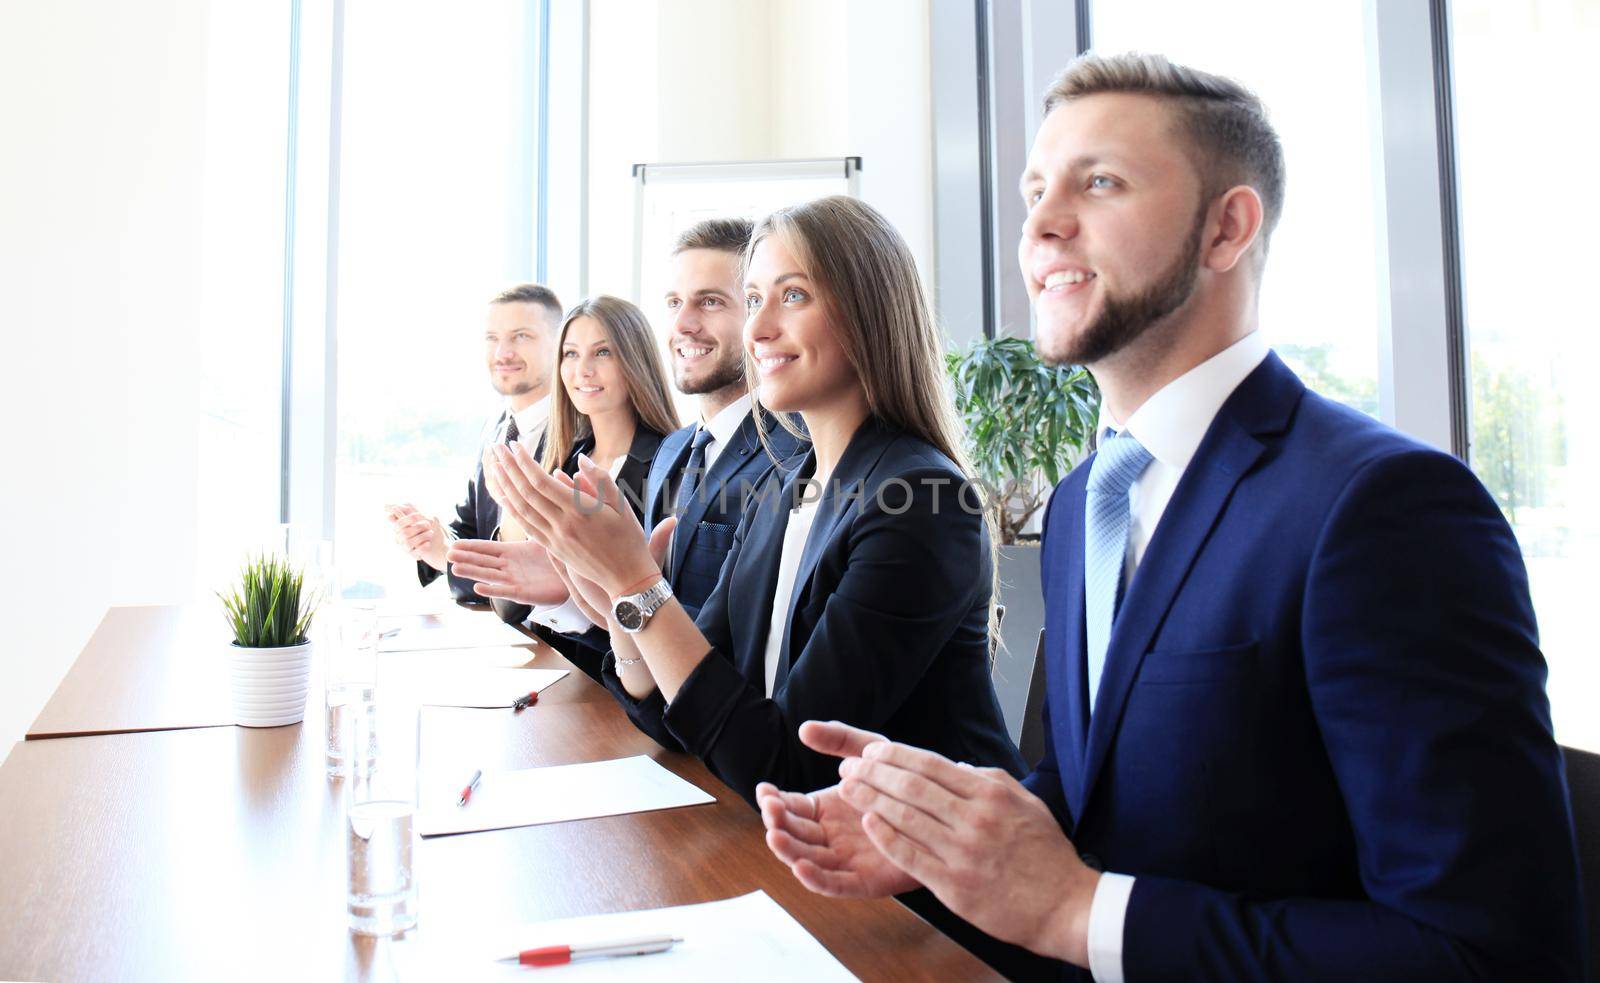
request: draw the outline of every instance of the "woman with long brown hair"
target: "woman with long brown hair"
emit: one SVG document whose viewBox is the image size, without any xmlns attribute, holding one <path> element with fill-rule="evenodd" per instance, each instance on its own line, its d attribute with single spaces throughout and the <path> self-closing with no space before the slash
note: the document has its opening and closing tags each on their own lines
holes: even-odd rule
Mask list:
<svg viewBox="0 0 1600 983">
<path fill-rule="evenodd" d="M 663 436 L 679 426 L 648 320 L 635 305 L 616 297 L 601 295 L 581 302 L 567 313 L 557 339 L 556 384 L 552 386 L 552 404 L 541 466 L 547 471 L 577 472 L 580 453 L 599 463 L 628 494 L 638 516 L 650 462 Z"/>
<path fill-rule="evenodd" d="M 591 615 L 609 621 L 613 650 L 602 677 L 640 727 L 667 746 L 680 746 L 703 758 L 717 775 L 748 799 L 761 781 L 811 791 L 837 782 L 837 763 L 800 743 L 796 729 L 805 719 L 837 719 L 971 763 L 1022 773 L 1022 761 L 1008 737 L 989 677 L 993 560 L 983 509 L 964 465 L 941 362 L 941 349 L 909 249 L 876 211 L 854 199 L 834 197 L 779 211 L 758 225 L 746 254 L 746 350 L 756 373 L 760 406 L 801 417 L 813 447 L 795 472 L 771 471 L 736 535 L 715 591 L 693 622 L 674 601 L 629 511 L 596 507 L 586 488 L 617 498 L 603 469 L 583 462 L 577 488 L 541 472 L 525 454 L 500 455 L 497 467 L 509 504 L 556 558 Z M 497 570 L 466 568 L 494 593 Z"/>
<path fill-rule="evenodd" d="M 598 460 L 635 517 L 645 514 L 648 471 L 661 440 L 678 426 L 650 325 L 638 307 L 618 298 L 602 295 L 581 302 L 567 313 L 556 339 L 556 354 L 549 420 L 539 466 L 548 472 L 578 473 L 580 460 Z M 530 568 L 540 571 L 538 587 L 523 598 L 536 603 L 518 613 L 553 633 L 541 636 L 587 674 L 598 679 L 601 659 L 609 645 L 602 619 L 585 617 L 542 554 L 528 559 Z M 504 507 L 505 494 L 502 483 L 493 480 L 493 494 L 502 504 L 501 540 L 538 539 Z M 494 477 L 492 464 L 485 475 Z"/>
</svg>

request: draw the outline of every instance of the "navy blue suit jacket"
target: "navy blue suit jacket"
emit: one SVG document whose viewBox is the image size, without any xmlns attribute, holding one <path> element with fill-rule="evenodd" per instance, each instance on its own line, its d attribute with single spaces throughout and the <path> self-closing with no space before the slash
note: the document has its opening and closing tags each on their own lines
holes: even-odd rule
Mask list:
<svg viewBox="0 0 1600 983">
<path fill-rule="evenodd" d="M 837 760 L 808 749 L 797 738 L 798 725 L 807 719 L 837 719 L 974 764 L 1025 771 L 1006 730 L 989 675 L 988 617 L 992 567 L 983 517 L 960 506 L 961 472 L 927 442 L 869 417 L 853 437 L 819 503 L 789 597 L 775 598 L 783 542 L 797 481 L 815 471 L 815 454 L 808 454 L 794 474 L 770 471 L 737 532 L 716 586 L 696 621 L 712 648 L 666 706 L 658 690 L 643 701 L 631 700 L 616 677 L 614 656 L 607 655 L 603 677 L 639 727 L 667 747 L 680 747 L 702 758 L 719 778 L 748 800 L 760 780 L 802 792 L 837 783 Z M 772 697 L 765 694 L 764 654 L 774 603 L 787 606 L 787 622 Z"/>
<path fill-rule="evenodd" d="M 1025 783 L 1047 801 L 1090 865 L 1136 877 L 1124 924 L 1123 961 L 1126 979 L 1580 979 L 1583 959 L 1577 861 L 1561 759 L 1553 739 L 1534 618 L 1517 541 L 1488 494 L 1462 463 L 1308 391 L 1273 354 L 1230 396 L 1209 429 L 1163 514 L 1119 609 L 1093 714 L 1088 714 L 1084 664 L 1084 507 L 1087 461 L 1060 483 L 1049 506 L 1044 545 L 1047 754 Z"/>
<path fill-rule="evenodd" d="M 764 422 L 771 454 L 762 446 L 753 414 L 746 417 L 699 482 L 699 486 L 679 519 L 665 570 L 675 595 L 692 619 L 696 616 L 715 586 L 751 493 L 774 463 L 787 472 L 796 468 L 803 443 L 783 428 L 768 414 Z M 648 475 L 644 526 L 648 532 L 670 514 L 696 428 L 692 424 L 667 436 L 660 445 Z"/>
</svg>

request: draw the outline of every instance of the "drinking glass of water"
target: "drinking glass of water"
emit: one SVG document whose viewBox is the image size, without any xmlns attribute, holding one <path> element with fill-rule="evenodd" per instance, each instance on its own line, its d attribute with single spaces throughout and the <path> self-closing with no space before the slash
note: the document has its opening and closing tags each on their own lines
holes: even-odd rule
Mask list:
<svg viewBox="0 0 1600 983">
<path fill-rule="evenodd" d="M 417 796 L 417 755 L 420 715 L 416 706 L 385 705 L 384 710 L 383 759 L 377 769 L 351 775 L 346 821 L 348 878 L 347 905 L 351 930 L 360 935 L 389 936 L 401 934 L 416 926 L 418 913 L 414 858 L 421 842 L 414 824 Z"/>
<path fill-rule="evenodd" d="M 375 766 L 378 749 L 375 697 L 377 622 L 375 605 L 368 603 L 353 602 L 339 605 L 335 637 L 325 670 L 327 767 L 330 778 L 363 773 Z"/>
</svg>

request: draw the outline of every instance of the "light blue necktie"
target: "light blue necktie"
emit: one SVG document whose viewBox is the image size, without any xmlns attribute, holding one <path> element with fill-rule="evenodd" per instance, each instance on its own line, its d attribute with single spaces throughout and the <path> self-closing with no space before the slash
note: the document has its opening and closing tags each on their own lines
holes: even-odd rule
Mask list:
<svg viewBox="0 0 1600 983">
<path fill-rule="evenodd" d="M 1087 681 L 1090 707 L 1092 712 L 1106 658 L 1124 571 L 1130 521 L 1129 489 L 1154 458 L 1130 433 L 1113 434 L 1108 430 L 1099 447 L 1088 478 L 1085 517 L 1085 588 Z"/>
</svg>

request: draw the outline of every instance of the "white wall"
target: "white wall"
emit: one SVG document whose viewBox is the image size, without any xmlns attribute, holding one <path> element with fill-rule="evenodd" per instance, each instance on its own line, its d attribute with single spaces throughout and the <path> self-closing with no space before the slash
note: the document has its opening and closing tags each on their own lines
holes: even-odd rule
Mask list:
<svg viewBox="0 0 1600 983">
<path fill-rule="evenodd" d="M 150 0 L 136 5 L 54 0 L 0 5 L 0 259 L 0 420 L 5 420 L 7 458 L 0 481 L 0 507 L 9 531 L 0 600 L 8 640 L 0 651 L 0 749 L 10 753 L 110 604 L 164 602 L 188 597 L 194 581 L 199 365 L 196 337 L 201 260 L 203 125 L 206 106 L 207 4 L 202 0 Z"/>
<path fill-rule="evenodd" d="M 590 59 L 590 292 L 628 293 L 631 288 L 632 194 L 630 164 L 862 156 L 861 198 L 884 213 L 908 241 L 926 284 L 933 282 L 932 141 L 927 0 L 591 0 Z"/>
</svg>

